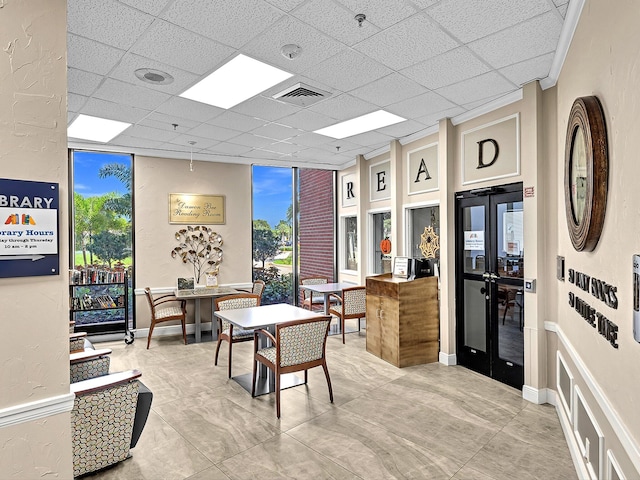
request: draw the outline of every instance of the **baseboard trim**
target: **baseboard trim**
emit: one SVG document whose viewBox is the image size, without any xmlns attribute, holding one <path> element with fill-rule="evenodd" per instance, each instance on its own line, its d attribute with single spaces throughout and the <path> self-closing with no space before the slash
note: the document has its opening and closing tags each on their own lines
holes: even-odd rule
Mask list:
<svg viewBox="0 0 640 480">
<path fill-rule="evenodd" d="M 457 365 L 457 357 L 455 353 L 453 354 L 447 354 L 443 352 L 439 352 L 439 363 L 441 363 L 448 366 L 452 366 Z"/>
<path fill-rule="evenodd" d="M 561 328 L 557 323 L 545 321 L 545 330 L 555 332 L 565 349 L 593 397 L 604 414 L 608 423 L 616 434 L 631 461 L 636 469 L 640 472 L 640 450 L 626 426 L 622 421 L 609 401 L 607 397 Z"/>
<path fill-rule="evenodd" d="M 555 406 L 555 392 L 547 388 L 537 389 L 527 385 L 522 386 L 522 395 L 523 399 L 535 404 L 541 405 L 547 403 L 551 404 Z"/>
<path fill-rule="evenodd" d="M 73 408 L 75 396 L 72 392 L 67 394 L 47 398 L 2 409 L 0 409 L 0 428 L 33 421 L 62 413 L 70 412 Z"/>
</svg>

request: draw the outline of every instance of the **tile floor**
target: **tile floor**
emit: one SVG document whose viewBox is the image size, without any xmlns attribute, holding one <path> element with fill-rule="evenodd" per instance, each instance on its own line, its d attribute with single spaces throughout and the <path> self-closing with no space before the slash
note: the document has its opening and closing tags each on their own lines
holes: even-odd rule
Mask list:
<svg viewBox="0 0 640 480">
<path fill-rule="evenodd" d="M 139 338 L 129 347 L 123 341 L 98 344 L 113 349 L 111 371 L 139 368 L 143 372 L 142 381 L 154 392 L 153 406 L 143 434 L 130 459 L 84 478 L 115 479 L 265 480 L 270 479 L 431 479 L 477 480 L 576 479 L 576 474 L 554 407 L 534 405 L 521 399 L 521 392 L 460 367 L 447 367 L 437 363 L 399 369 L 366 352 L 364 331 L 347 335 L 346 346 L 338 336 L 329 337 L 327 345 L 328 364 L 334 392 L 334 404 L 329 403 L 327 387 L 321 367 L 309 371 L 309 384 L 282 391 L 282 419 L 275 418 L 275 394 L 254 398 L 234 381 L 227 378 L 227 343 L 222 345 L 219 366 L 213 366 L 215 343 L 183 345 L 179 337 L 153 337 L 150 350 L 145 349 L 146 339 Z M 233 374 L 251 372 L 251 342 L 233 345 Z"/>
</svg>

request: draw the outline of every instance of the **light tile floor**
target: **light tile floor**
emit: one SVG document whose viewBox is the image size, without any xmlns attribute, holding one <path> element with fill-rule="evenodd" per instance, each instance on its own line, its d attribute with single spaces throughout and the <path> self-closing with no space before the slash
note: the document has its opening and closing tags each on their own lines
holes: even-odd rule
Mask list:
<svg viewBox="0 0 640 480">
<path fill-rule="evenodd" d="M 329 403 L 326 381 L 321 367 L 309 371 L 309 384 L 282 391 L 282 419 L 275 418 L 275 394 L 254 398 L 234 381 L 227 378 L 227 343 L 222 344 L 219 366 L 213 366 L 215 343 L 183 345 L 179 337 L 156 337 L 146 351 L 146 339 L 139 338 L 128 347 L 123 341 L 99 344 L 113 349 L 111 371 L 139 368 L 143 373 L 142 380 L 154 393 L 153 405 L 146 427 L 130 459 L 84 478 L 111 479 L 269 480 L 274 479 L 433 479 L 475 480 L 576 479 L 576 473 L 554 407 L 534 405 L 521 399 L 521 392 L 461 367 L 447 367 L 437 363 L 399 369 L 366 352 L 364 331 L 347 335 L 346 346 L 338 335 L 329 337 L 327 344 L 328 365 L 334 392 L 334 404 Z M 233 373 L 239 374 L 251 371 L 252 342 L 233 345 Z"/>
</svg>

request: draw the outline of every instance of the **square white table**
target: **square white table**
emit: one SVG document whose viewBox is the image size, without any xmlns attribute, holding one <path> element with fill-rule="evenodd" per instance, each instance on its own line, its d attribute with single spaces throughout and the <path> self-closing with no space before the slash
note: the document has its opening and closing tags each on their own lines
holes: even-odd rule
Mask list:
<svg viewBox="0 0 640 480">
<path fill-rule="evenodd" d="M 245 330 L 254 330 L 262 327 L 274 334 L 276 324 L 291 321 L 316 318 L 322 314 L 287 304 L 276 304 L 262 306 L 228 310 L 216 311 L 214 315 L 233 324 Z M 260 364 L 256 386 L 256 396 L 275 392 L 275 376 L 264 365 Z M 281 390 L 302 384 L 305 382 L 293 374 L 286 374 L 281 376 Z M 246 390 L 251 392 L 252 373 L 231 377 Z M 267 339 L 261 335 L 259 348 L 266 348 Z"/>
<path fill-rule="evenodd" d="M 338 282 L 336 283 L 315 284 L 311 285 L 300 285 L 299 288 L 305 290 L 315 293 L 322 294 L 324 297 L 324 314 L 329 316 L 329 309 L 330 303 L 329 298 L 331 293 L 337 293 L 341 292 L 344 288 L 348 288 L 358 286 L 355 284 L 343 282 Z"/>
<path fill-rule="evenodd" d="M 210 298 L 212 312 L 214 312 L 214 298 L 229 295 L 244 293 L 233 288 L 224 286 L 220 286 L 218 287 L 204 287 L 186 290 L 176 290 L 175 293 L 176 298 L 188 300 L 190 299 L 194 300 L 195 306 L 195 311 L 194 315 L 195 319 L 195 342 L 198 343 L 202 341 L 201 324 L 200 301 L 203 298 Z M 212 339 L 215 339 L 215 318 L 212 314 Z"/>
</svg>

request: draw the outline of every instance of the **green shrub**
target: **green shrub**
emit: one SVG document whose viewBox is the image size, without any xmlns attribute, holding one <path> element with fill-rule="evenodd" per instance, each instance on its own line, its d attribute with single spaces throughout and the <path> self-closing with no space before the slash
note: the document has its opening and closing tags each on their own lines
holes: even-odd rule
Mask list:
<svg viewBox="0 0 640 480">
<path fill-rule="evenodd" d="M 280 303 L 284 303 L 293 304 L 292 281 L 293 277 L 291 273 L 281 274 L 277 268 L 272 266 L 267 268 L 255 268 L 253 272 L 254 280 L 262 280 L 266 283 L 262 296 L 261 304 L 266 305 Z"/>
</svg>

